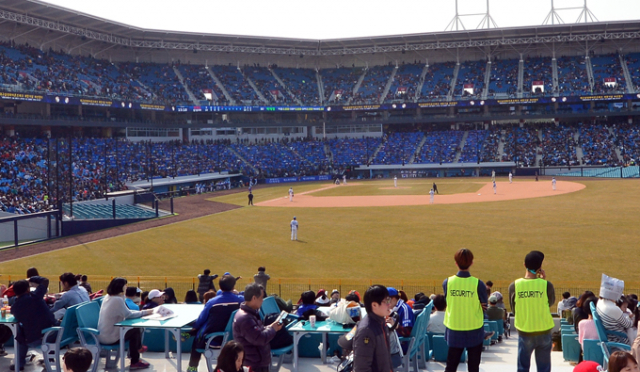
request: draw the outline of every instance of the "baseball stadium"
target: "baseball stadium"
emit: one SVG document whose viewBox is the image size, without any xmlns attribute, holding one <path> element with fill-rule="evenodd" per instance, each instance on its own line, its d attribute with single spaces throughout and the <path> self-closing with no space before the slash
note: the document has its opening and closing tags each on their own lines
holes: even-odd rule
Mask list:
<svg viewBox="0 0 640 372">
<path fill-rule="evenodd" d="M 454 344 L 469 320 L 455 313 L 472 307 L 446 294 L 470 285 L 478 292 L 482 349 L 479 371 L 527 371 L 522 344 L 543 334 L 551 341 L 534 351 L 538 371 L 622 370 L 636 362 L 639 283 L 634 261 L 640 189 L 640 20 L 599 21 L 585 2 L 563 9 L 553 4 L 543 25 L 499 28 L 489 12 L 489 0 L 482 14 L 465 14 L 455 1 L 455 15 L 446 30 L 398 35 L 315 39 L 168 30 L 140 27 L 41 0 L 0 0 L 0 300 L 0 370 L 62 371 L 86 348 L 92 363 L 69 370 L 219 371 L 229 344 L 244 346 L 244 366 L 253 371 L 375 371 L 357 360 L 358 331 L 384 302 L 366 303 L 379 289 L 390 299 L 396 319 L 397 350 L 389 346 L 393 371 L 476 371 L 479 348 Z M 259 324 L 282 311 L 288 314 L 278 335 L 292 340 L 285 345 L 266 344 L 270 364 L 254 366 L 237 320 L 246 305 L 258 301 Z M 550 326 L 542 330 L 516 316 L 530 310 L 518 291 L 545 282 L 541 317 Z M 105 320 L 115 305 L 111 298 L 136 302 L 110 329 L 119 338 L 106 343 Z M 222 328 L 210 328 L 216 307 L 228 295 L 238 299 L 233 314 L 217 315 Z M 338 340 L 354 330 L 354 354 Z M 353 315 L 346 309 L 353 304 L 365 314 L 354 329 Z M 463 26 L 467 16 L 484 17 L 476 29 Z M 256 283 L 263 285 L 266 298 L 250 297 Z M 567 10 L 579 13 L 577 22 L 561 17 Z M 487 315 L 500 309 L 499 319 Z"/>
</svg>

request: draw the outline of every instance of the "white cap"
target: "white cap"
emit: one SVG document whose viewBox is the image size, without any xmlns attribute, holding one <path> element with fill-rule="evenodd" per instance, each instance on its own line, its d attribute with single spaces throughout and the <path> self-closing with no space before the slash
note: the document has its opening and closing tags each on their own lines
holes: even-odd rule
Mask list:
<svg viewBox="0 0 640 372">
<path fill-rule="evenodd" d="M 157 289 L 154 289 L 150 291 L 148 295 L 148 299 L 151 300 L 151 299 L 160 297 L 160 296 L 164 295 L 164 293 Z"/>
</svg>

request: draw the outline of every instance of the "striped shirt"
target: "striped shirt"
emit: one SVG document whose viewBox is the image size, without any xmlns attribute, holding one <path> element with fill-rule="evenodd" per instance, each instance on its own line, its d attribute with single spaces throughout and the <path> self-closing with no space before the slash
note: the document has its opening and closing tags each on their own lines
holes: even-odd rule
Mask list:
<svg viewBox="0 0 640 372">
<path fill-rule="evenodd" d="M 620 336 L 608 334 L 608 341 L 623 343 L 626 344 L 630 344 L 628 337 L 626 337 L 626 329 L 633 327 L 633 321 L 623 313 L 621 309 L 612 301 L 602 299 L 597 302 L 596 310 L 602 321 L 603 326 L 606 330 L 620 332 Z"/>
</svg>

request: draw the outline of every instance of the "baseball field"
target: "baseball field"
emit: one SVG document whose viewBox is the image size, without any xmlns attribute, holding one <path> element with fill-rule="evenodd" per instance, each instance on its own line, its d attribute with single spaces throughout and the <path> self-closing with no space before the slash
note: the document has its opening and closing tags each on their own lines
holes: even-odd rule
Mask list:
<svg viewBox="0 0 640 372">
<path fill-rule="evenodd" d="M 557 190 L 553 192 L 550 179 L 520 179 L 511 184 L 505 179 L 498 179 L 496 196 L 489 178 L 471 179 L 398 179 L 398 188 L 393 187 L 393 180 L 354 181 L 345 186 L 335 186 L 326 182 L 274 186 L 254 189 L 256 206 L 247 207 L 246 191 L 220 197 L 211 194 L 211 200 L 246 206 L 238 209 L 115 237 L 11 261 L 0 263 L 0 273 L 22 276 L 28 267 L 35 266 L 44 274 L 56 276 L 65 271 L 107 276 L 194 276 L 207 267 L 219 275 L 227 271 L 246 277 L 253 276 L 258 266 L 265 266 L 273 278 L 369 280 L 383 282 L 387 280 L 440 280 L 456 272 L 453 253 L 462 246 L 471 249 L 476 257 L 471 272 L 482 279 L 507 282 L 523 275 L 523 257 L 531 250 L 542 250 L 546 255 L 544 266 L 549 280 L 565 283 L 597 282 L 603 272 L 631 283 L 639 283 L 636 264 L 640 183 L 636 180 L 559 180 Z M 416 205 L 350 206 L 350 200 L 369 200 L 372 205 L 379 205 L 381 200 L 415 200 Z M 289 222 L 295 214 L 299 222 L 298 241 L 290 241 Z M 434 181 L 438 183 L 439 194 L 430 205 L 428 192 Z M 291 185 L 295 189 L 294 201 L 290 203 L 287 192 Z"/>
</svg>

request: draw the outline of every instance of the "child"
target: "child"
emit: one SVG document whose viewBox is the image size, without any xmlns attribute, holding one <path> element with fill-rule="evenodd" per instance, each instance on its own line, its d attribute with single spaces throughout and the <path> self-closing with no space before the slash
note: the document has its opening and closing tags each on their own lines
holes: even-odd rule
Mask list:
<svg viewBox="0 0 640 372">
<path fill-rule="evenodd" d="M 63 357 L 63 365 L 62 367 L 64 372 L 87 372 L 92 362 L 92 354 L 88 349 L 80 347 L 76 347 L 78 348 L 73 348 L 66 352 Z"/>
</svg>

